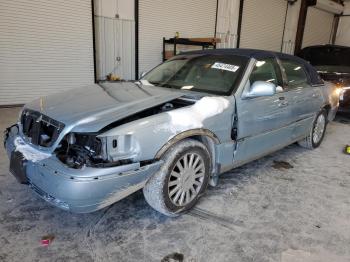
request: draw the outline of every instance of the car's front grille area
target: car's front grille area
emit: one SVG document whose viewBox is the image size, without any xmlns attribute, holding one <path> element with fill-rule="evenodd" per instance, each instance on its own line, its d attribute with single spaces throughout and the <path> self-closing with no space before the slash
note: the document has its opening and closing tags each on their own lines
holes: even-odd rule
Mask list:
<svg viewBox="0 0 350 262">
<path fill-rule="evenodd" d="M 24 135 L 29 138 L 31 143 L 45 147 L 49 147 L 53 145 L 53 144 L 57 139 L 59 135 L 62 131 L 64 127 L 64 124 L 60 122 L 50 118 L 47 116 L 39 112 L 25 109 L 21 116 L 21 122 Z"/>
</svg>

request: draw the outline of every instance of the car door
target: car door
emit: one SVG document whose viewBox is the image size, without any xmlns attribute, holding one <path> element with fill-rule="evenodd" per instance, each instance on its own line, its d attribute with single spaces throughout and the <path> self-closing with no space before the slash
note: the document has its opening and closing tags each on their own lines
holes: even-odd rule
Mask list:
<svg viewBox="0 0 350 262">
<path fill-rule="evenodd" d="M 318 86 L 312 86 L 310 83 L 310 79 L 306 70 L 303 64 L 291 59 L 282 58 L 278 60 L 282 68 L 282 74 L 283 74 L 287 84 L 286 89 L 292 119 L 293 123 L 293 127 L 291 136 L 294 141 L 304 137 L 309 131 L 315 115 L 319 110 L 322 103 L 322 93 Z"/>
<path fill-rule="evenodd" d="M 290 143 L 290 137 L 291 133 L 290 126 L 291 120 L 289 104 L 282 78 L 280 68 L 275 57 L 269 56 L 267 57 L 260 57 L 256 60 L 242 95 L 236 98 L 237 122 L 237 134 L 236 136 L 237 144 L 234 156 L 234 166 L 240 165 L 262 156 L 278 149 Z M 271 96 L 264 96 L 252 98 L 248 98 L 244 97 L 244 93 L 248 90 L 255 81 L 263 81 L 272 83 L 276 85 L 276 93 Z"/>
</svg>

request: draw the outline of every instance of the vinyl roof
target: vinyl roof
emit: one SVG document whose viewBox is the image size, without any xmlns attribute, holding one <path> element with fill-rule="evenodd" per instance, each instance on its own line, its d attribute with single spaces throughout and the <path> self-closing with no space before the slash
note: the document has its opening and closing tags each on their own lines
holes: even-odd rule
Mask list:
<svg viewBox="0 0 350 262">
<path fill-rule="evenodd" d="M 250 58 L 258 59 L 262 59 L 268 56 L 274 56 L 280 59 L 284 59 L 293 60 L 302 64 L 303 64 L 306 70 L 309 74 L 311 84 L 322 84 L 323 82 L 317 72 L 315 68 L 307 61 L 296 56 L 291 55 L 283 53 L 264 50 L 253 49 L 235 48 L 229 48 L 225 49 L 208 49 L 204 50 L 192 51 L 180 53 L 180 55 L 202 54 L 223 55 L 231 55 L 244 56 Z"/>
<path fill-rule="evenodd" d="M 270 55 L 281 57 L 288 57 L 292 59 L 298 59 L 298 58 L 294 56 L 272 51 L 254 49 L 236 48 L 229 48 L 225 49 L 213 49 L 199 50 L 186 52 L 180 53 L 183 54 L 211 54 L 232 55 L 236 55 L 243 56 L 251 58 L 260 58 L 266 56 L 272 56 Z"/>
</svg>

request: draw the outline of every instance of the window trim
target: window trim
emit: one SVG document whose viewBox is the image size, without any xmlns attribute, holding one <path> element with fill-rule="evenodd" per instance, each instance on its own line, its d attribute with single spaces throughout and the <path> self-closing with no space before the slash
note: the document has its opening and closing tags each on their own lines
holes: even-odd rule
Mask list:
<svg viewBox="0 0 350 262">
<path fill-rule="evenodd" d="M 252 98 L 245 97 L 246 92 L 248 92 L 250 87 L 250 85 L 248 85 L 250 76 L 257 62 L 262 60 L 265 59 L 270 58 L 274 60 L 276 68 L 275 69 L 278 76 L 277 75 L 280 84 L 282 83 L 283 84 L 283 77 L 281 69 L 276 56 L 272 54 L 272 55 L 257 56 L 250 59 L 250 61 L 247 65 L 247 67 L 243 78 L 242 76 L 242 80 L 245 83 L 241 82 L 242 88 L 242 92 L 241 90 L 239 96 L 241 100 L 247 100 L 266 99 L 266 96 L 254 97 L 250 97 Z M 282 95 L 289 90 L 285 89 L 284 85 L 280 85 L 283 88 L 283 92 L 277 92 L 273 95 L 271 97 L 281 96 Z M 233 93 L 233 95 L 237 95 L 237 93 Z"/>
<path fill-rule="evenodd" d="M 254 65 L 253 63 L 252 69 L 249 73 L 248 79 L 246 80 L 250 81 L 250 77 L 252 73 L 257 62 L 258 62 L 265 59 L 271 59 L 272 61 L 273 67 L 275 71 L 277 79 L 277 83 L 276 87 L 279 86 L 281 86 L 284 90 L 281 92 L 276 93 L 276 94 L 280 94 L 286 91 L 284 85 L 284 80 L 281 68 L 275 56 L 271 55 L 272 56 L 262 56 L 254 58 L 255 60 Z"/>
<path fill-rule="evenodd" d="M 285 67 L 282 65 L 283 61 L 296 63 L 299 67 L 300 66 L 306 76 L 306 81 L 305 83 L 310 86 L 312 86 L 310 76 L 307 71 L 304 65 L 304 64 L 301 63 L 292 59 L 286 58 L 281 58 L 277 57 L 276 60 L 277 58 L 278 63 L 281 68 L 282 76 L 284 78 L 284 82 L 283 80 L 286 90 L 287 91 L 289 91 L 297 89 L 297 87 L 294 88 L 293 85 L 290 85 L 288 79 L 288 78 Z"/>
</svg>

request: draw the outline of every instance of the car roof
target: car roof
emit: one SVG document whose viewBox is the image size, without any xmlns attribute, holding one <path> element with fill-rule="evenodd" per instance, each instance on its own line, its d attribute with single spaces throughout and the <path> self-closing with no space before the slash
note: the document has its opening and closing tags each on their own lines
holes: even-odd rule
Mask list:
<svg viewBox="0 0 350 262">
<path fill-rule="evenodd" d="M 271 51 L 255 49 L 235 48 L 228 48 L 226 49 L 215 49 L 199 50 L 180 53 L 180 55 L 202 54 L 223 55 L 230 55 L 243 56 L 248 58 L 261 59 L 265 57 L 272 56 L 282 59 L 293 60 L 300 63 L 304 66 L 306 70 L 309 74 L 311 84 L 322 84 L 323 82 L 318 74 L 316 70 L 310 63 L 303 59 L 299 57 L 283 53 Z"/>
<path fill-rule="evenodd" d="M 251 58 L 261 58 L 261 57 L 274 55 L 275 56 L 287 56 L 292 59 L 297 58 L 294 56 L 285 54 L 277 52 L 272 51 L 255 49 L 235 48 L 227 48 L 223 49 L 213 49 L 199 50 L 186 52 L 180 53 L 183 54 L 213 54 L 230 55 L 234 55 L 243 56 Z"/>
</svg>

